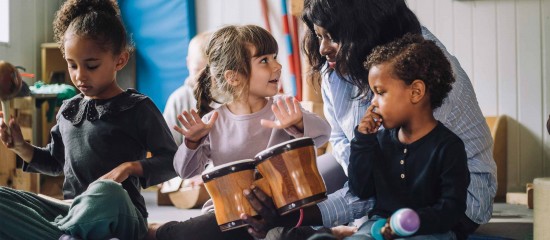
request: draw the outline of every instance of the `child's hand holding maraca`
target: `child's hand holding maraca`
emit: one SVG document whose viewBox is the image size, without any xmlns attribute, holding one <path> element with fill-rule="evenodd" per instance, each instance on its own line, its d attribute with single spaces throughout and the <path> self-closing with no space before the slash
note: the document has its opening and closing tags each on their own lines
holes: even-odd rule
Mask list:
<svg viewBox="0 0 550 240">
<path fill-rule="evenodd" d="M 418 214 L 414 210 L 407 208 L 403 208 L 398 210 L 389 218 L 387 220 L 382 218 L 378 220 L 372 225 L 371 230 L 371 234 L 374 239 L 379 240 L 387 240 L 396 238 L 401 237 L 405 237 L 413 235 L 419 229 L 420 225 L 420 220 Z"/>
</svg>

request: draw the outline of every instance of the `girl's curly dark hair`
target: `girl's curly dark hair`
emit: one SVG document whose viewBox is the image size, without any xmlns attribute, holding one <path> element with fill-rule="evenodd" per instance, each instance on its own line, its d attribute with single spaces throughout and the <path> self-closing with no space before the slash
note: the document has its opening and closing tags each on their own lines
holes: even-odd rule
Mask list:
<svg viewBox="0 0 550 240">
<path fill-rule="evenodd" d="M 321 71 L 327 59 L 319 53 L 319 43 L 314 29 L 314 25 L 320 26 L 329 32 L 333 40 L 339 44 L 340 48 L 336 58 L 335 72 L 343 79 L 358 87 L 359 91 L 358 96 L 366 96 L 370 90 L 368 83 L 368 72 L 363 66 L 363 61 L 371 52 L 374 47 L 390 42 L 408 33 L 421 33 L 421 26 L 416 16 L 407 6 L 404 0 L 305 0 L 302 18 L 308 29 L 303 40 L 303 49 L 314 71 Z"/>
<path fill-rule="evenodd" d="M 131 53 L 133 50 L 133 45 L 127 35 L 126 30 L 122 21 L 118 4 L 116 0 L 67 0 L 56 13 L 53 25 L 54 35 L 55 40 L 60 44 L 60 49 L 64 54 L 64 38 L 67 31 L 77 35 L 95 40 L 102 49 L 112 51 L 113 54 L 119 54 L 125 50 Z"/>
<path fill-rule="evenodd" d="M 441 106 L 443 101 L 451 90 L 455 79 L 450 63 L 441 49 L 432 41 L 426 40 L 420 35 L 410 34 L 406 34 L 403 38 L 375 48 L 364 63 L 366 69 L 370 69 L 372 66 L 387 63 L 393 65 L 393 75 L 402 80 L 409 86 L 415 80 L 423 80 L 426 86 L 432 109 L 435 109 Z"/>
</svg>

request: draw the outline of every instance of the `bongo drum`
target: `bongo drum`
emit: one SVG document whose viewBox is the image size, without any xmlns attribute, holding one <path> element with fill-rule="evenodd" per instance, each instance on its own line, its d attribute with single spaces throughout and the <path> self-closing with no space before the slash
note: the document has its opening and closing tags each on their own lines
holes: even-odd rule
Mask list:
<svg viewBox="0 0 550 240">
<path fill-rule="evenodd" d="M 326 199 L 326 189 L 324 181 L 318 171 L 316 160 L 316 155 L 313 140 L 305 137 L 291 140 L 271 147 L 257 154 L 255 158 L 256 162 L 256 167 L 260 173 L 267 181 L 270 187 L 273 200 L 277 208 L 278 213 L 283 215 L 303 207 L 314 204 Z"/>
<path fill-rule="evenodd" d="M 256 185 L 269 194 L 270 192 L 267 183 L 262 183 L 266 181 L 255 181 L 255 161 L 251 159 L 246 159 L 220 165 L 203 172 L 202 177 L 206 188 L 213 202 L 215 211 L 216 219 L 221 231 L 225 231 L 249 225 L 239 218 L 242 212 L 250 216 L 258 215 L 243 194 L 243 190 L 249 188 L 252 184 Z"/>
</svg>

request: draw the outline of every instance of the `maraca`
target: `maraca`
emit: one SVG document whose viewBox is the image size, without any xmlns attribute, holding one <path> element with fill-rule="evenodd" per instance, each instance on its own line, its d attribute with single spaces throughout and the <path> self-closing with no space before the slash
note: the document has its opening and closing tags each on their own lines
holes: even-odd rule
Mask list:
<svg viewBox="0 0 550 240">
<path fill-rule="evenodd" d="M 11 64 L 7 62 L 0 60 L 0 98 L 2 107 L 3 115 L 4 122 L 8 125 L 10 117 L 10 99 L 16 96 L 22 86 L 22 82 L 21 77 L 17 69 Z"/>
<path fill-rule="evenodd" d="M 418 214 L 414 210 L 407 208 L 402 208 L 397 211 L 391 216 L 390 221 L 390 227 L 394 234 L 401 237 L 405 237 L 413 235 L 420 227 L 420 220 Z M 382 233 L 382 228 L 386 225 L 387 219 L 379 219 L 372 225 L 371 230 L 371 234 L 374 239 L 379 240 L 384 240 Z"/>
</svg>

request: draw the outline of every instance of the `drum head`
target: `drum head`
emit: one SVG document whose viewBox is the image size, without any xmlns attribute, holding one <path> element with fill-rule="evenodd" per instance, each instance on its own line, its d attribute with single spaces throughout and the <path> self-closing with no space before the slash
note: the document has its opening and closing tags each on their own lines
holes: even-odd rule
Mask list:
<svg viewBox="0 0 550 240">
<path fill-rule="evenodd" d="M 241 160 L 224 164 L 205 170 L 202 174 L 202 178 L 205 183 L 219 177 L 225 176 L 228 174 L 245 170 L 250 170 L 255 169 L 255 161 L 251 159 L 244 159 L 246 160 Z"/>
<path fill-rule="evenodd" d="M 257 154 L 254 159 L 259 163 L 275 155 L 281 154 L 281 153 L 302 147 L 309 146 L 314 146 L 314 142 L 313 142 L 312 138 L 306 137 L 301 137 L 303 138 L 298 138 L 281 143 L 273 146 Z"/>
</svg>

